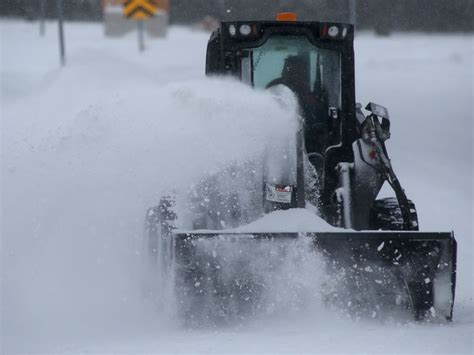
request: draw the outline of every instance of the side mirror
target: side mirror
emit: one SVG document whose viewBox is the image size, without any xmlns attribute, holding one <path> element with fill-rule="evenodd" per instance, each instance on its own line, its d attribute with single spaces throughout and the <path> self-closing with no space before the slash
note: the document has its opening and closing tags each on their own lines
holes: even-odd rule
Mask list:
<svg viewBox="0 0 474 355">
<path fill-rule="evenodd" d="M 389 116 L 388 109 L 381 105 L 375 103 L 369 102 L 370 103 L 366 106 L 366 110 L 370 111 L 371 112 L 375 115 L 380 117 L 383 119 L 389 120 Z"/>
<path fill-rule="evenodd" d="M 370 111 L 374 120 L 375 125 L 380 139 L 385 140 L 390 139 L 390 121 L 389 116 L 388 109 L 381 105 L 376 104 L 372 102 L 368 102 L 370 103 L 366 106 L 366 110 Z M 382 120 L 381 125 L 376 117 L 380 117 Z"/>
</svg>

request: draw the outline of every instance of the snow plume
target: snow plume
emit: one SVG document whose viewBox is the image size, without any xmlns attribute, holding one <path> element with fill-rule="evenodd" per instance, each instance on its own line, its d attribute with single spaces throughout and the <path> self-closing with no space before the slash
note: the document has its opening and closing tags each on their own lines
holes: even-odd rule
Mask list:
<svg viewBox="0 0 474 355">
<path fill-rule="evenodd" d="M 192 242 L 194 259 L 188 267 L 192 270 L 192 280 L 188 279 L 191 275 L 183 274 L 183 269 L 178 270 L 176 276 L 177 284 L 181 286 L 178 308 L 193 326 L 248 325 L 253 322 L 259 323 L 263 321 L 268 325 L 268 321 L 300 316 L 305 313 L 320 314 L 324 313 L 321 290 L 325 274 L 322 259 L 314 250 L 311 240 L 306 238 L 296 238 L 256 239 L 249 235 L 236 235 L 229 234 L 210 239 L 202 238 Z M 185 275 L 187 279 L 185 283 L 180 282 Z"/>
<path fill-rule="evenodd" d="M 114 96 L 78 91 L 70 102 L 55 102 L 69 81 L 77 80 L 78 74 L 73 72 L 56 78 L 57 82 L 30 100 L 30 105 L 24 105 L 19 101 L 9 103 L 3 110 L 8 120 L 4 121 L 2 173 L 5 259 L 4 302 L 10 306 L 4 312 L 5 332 L 18 344 L 22 337 L 45 339 L 83 334 L 88 338 L 115 330 L 115 334 L 126 333 L 157 317 L 145 305 L 144 297 L 140 289 L 143 221 L 146 208 L 156 203 L 163 189 L 188 184 L 203 175 L 233 162 L 249 160 L 277 142 L 284 142 L 295 130 L 296 104 L 281 106 L 269 93 L 254 91 L 239 83 L 229 80 L 204 80 L 175 84 L 158 89 L 151 85 L 147 90 L 120 92 Z"/>
</svg>

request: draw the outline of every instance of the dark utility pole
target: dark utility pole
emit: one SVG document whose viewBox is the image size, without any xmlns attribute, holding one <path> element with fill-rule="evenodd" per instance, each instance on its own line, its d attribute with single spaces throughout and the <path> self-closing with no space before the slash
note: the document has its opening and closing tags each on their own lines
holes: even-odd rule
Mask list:
<svg viewBox="0 0 474 355">
<path fill-rule="evenodd" d="M 57 0 L 58 21 L 59 37 L 60 57 L 60 61 L 62 66 L 64 66 L 66 62 L 65 57 L 65 47 L 64 38 L 63 21 L 64 17 L 63 12 L 63 0 Z"/>
<path fill-rule="evenodd" d="M 40 35 L 43 36 L 45 35 L 45 16 L 46 18 L 45 9 L 45 1 L 47 0 L 40 0 L 39 5 L 40 3 L 40 15 Z"/>
</svg>

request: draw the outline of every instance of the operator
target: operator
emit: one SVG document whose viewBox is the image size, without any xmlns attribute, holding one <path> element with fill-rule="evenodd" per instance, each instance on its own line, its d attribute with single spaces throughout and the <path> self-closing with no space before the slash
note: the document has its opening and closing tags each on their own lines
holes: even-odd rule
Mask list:
<svg viewBox="0 0 474 355">
<path fill-rule="evenodd" d="M 326 106 L 323 101 L 323 97 L 317 98 L 310 88 L 310 79 L 308 71 L 308 63 L 302 57 L 295 55 L 290 55 L 285 59 L 283 68 L 281 73 L 281 77 L 273 80 L 265 87 L 269 88 L 276 85 L 285 85 L 294 92 L 298 99 L 304 121 L 306 126 L 305 135 L 306 149 L 308 153 L 314 152 L 321 153 L 327 144 L 328 134 L 325 121 L 327 114 L 327 106 L 324 110 L 320 110 L 322 106 Z"/>
<path fill-rule="evenodd" d="M 307 95 L 310 94 L 309 85 L 309 75 L 307 72 L 307 64 L 301 57 L 294 55 L 290 55 L 285 59 L 280 78 L 276 78 L 268 84 L 267 83 L 266 89 L 276 85 L 284 85 L 291 89 L 297 96 L 299 100 L 300 100 Z"/>
</svg>

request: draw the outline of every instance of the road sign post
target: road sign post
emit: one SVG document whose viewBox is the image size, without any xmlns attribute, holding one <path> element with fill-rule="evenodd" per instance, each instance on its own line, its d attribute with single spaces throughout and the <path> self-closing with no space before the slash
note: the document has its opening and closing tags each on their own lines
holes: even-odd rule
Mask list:
<svg viewBox="0 0 474 355">
<path fill-rule="evenodd" d="M 144 21 L 148 19 L 153 16 L 157 10 L 157 5 L 154 0 L 125 0 L 123 7 L 123 12 L 125 17 L 137 21 L 138 36 L 139 44 L 139 50 L 142 51 L 145 49 L 144 40 Z"/>
<path fill-rule="evenodd" d="M 143 52 L 145 50 L 144 37 L 144 21 L 142 20 L 138 20 L 137 22 L 138 32 L 139 50 L 141 52 Z"/>
</svg>

